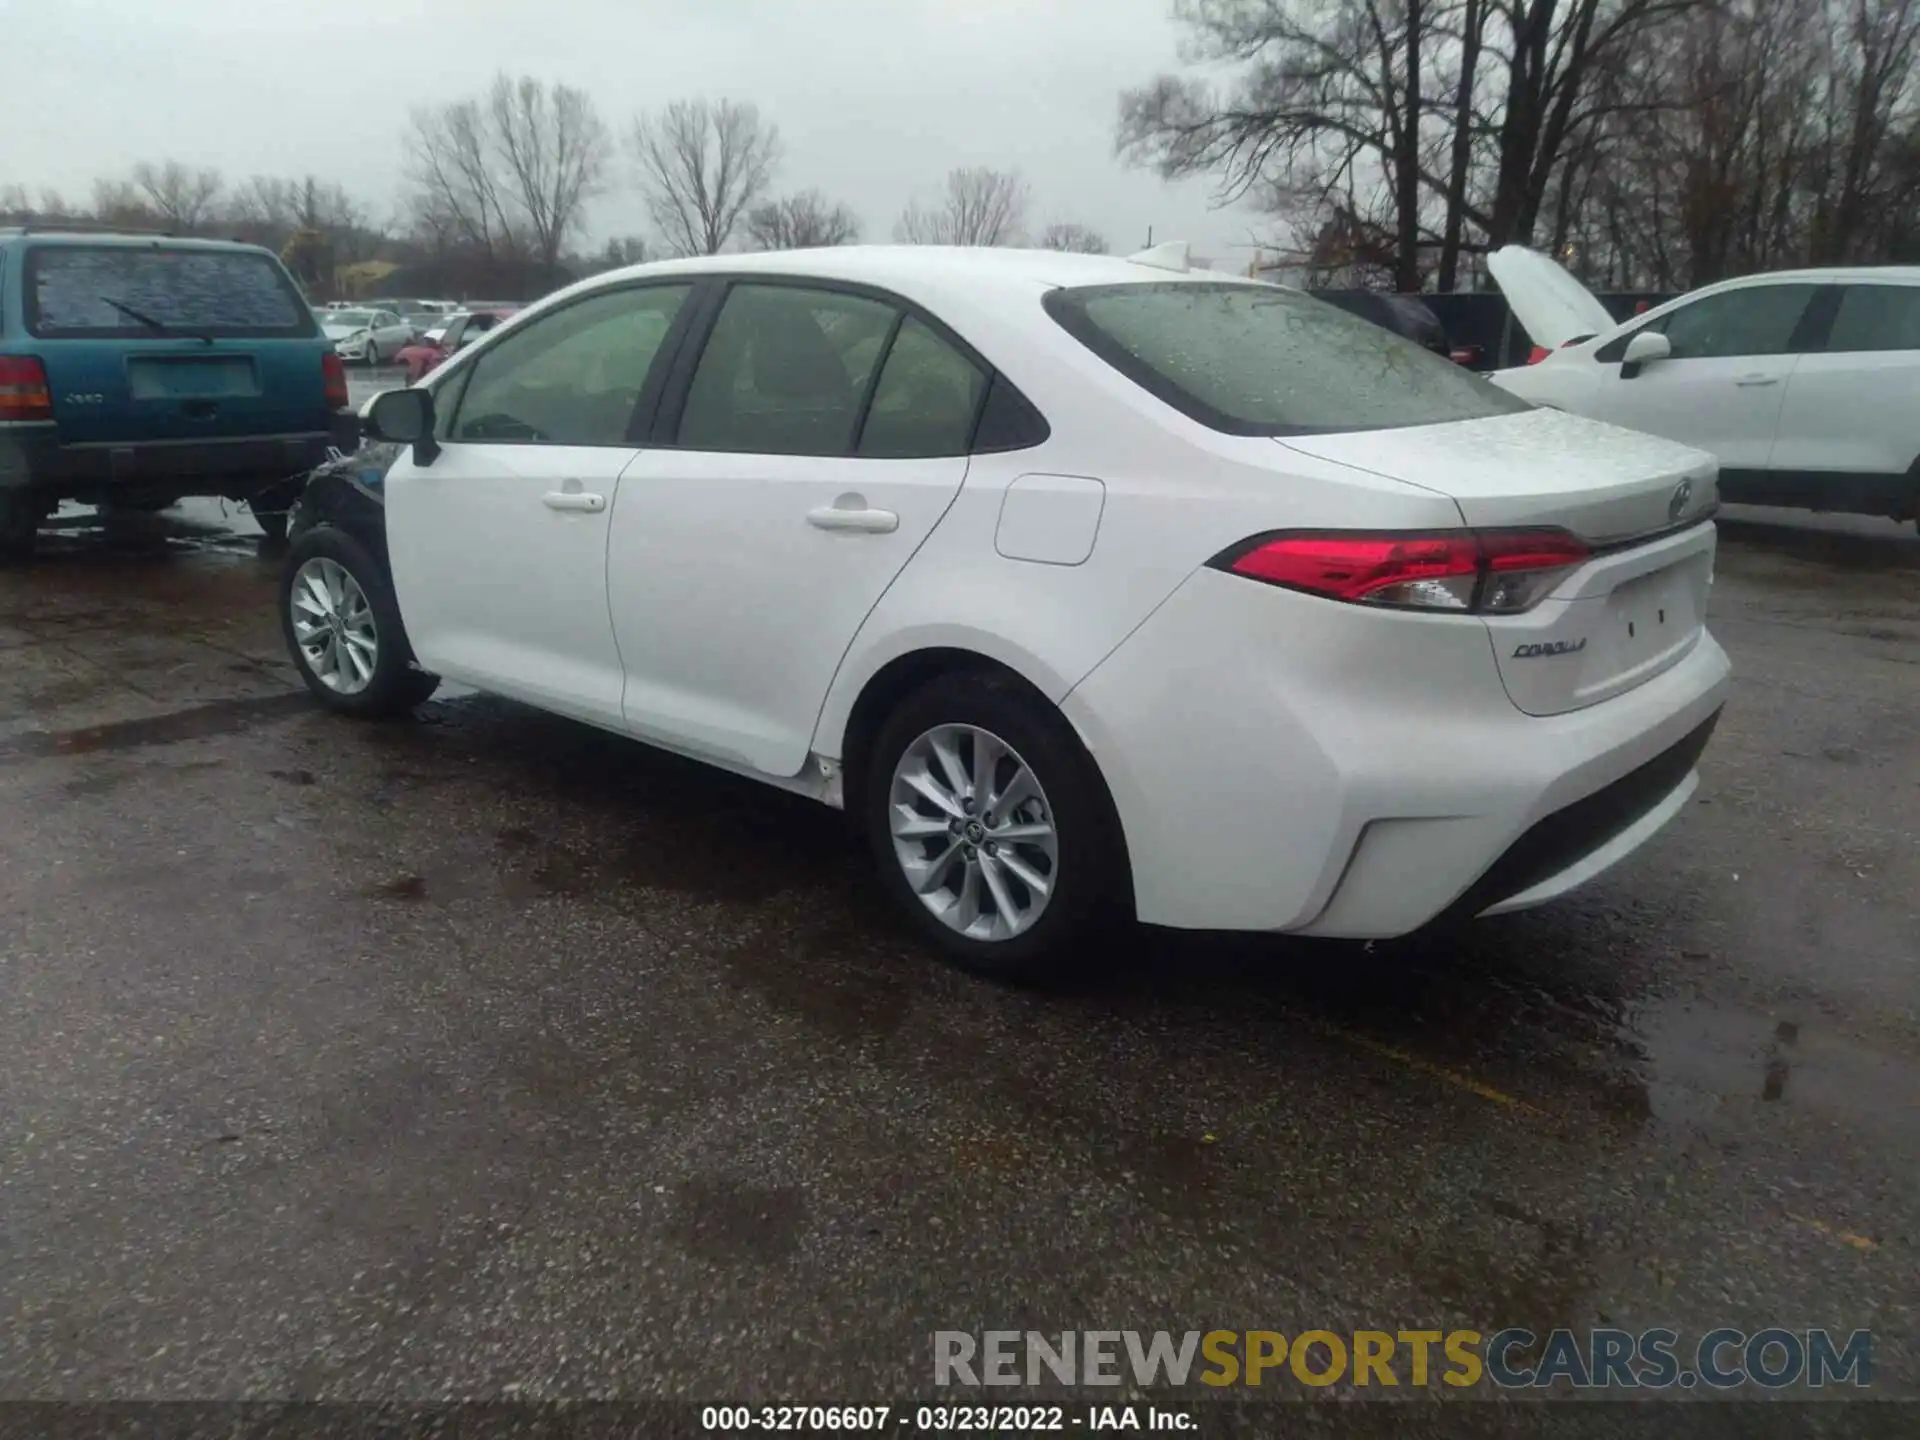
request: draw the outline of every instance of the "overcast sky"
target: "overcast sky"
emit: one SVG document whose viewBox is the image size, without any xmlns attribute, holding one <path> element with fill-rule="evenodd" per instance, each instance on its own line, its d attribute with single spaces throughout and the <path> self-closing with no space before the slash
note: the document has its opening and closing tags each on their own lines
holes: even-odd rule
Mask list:
<svg viewBox="0 0 1920 1440">
<path fill-rule="evenodd" d="M 482 88 L 499 67 L 585 87 L 618 131 L 635 111 L 692 95 L 752 100 L 781 128 L 785 154 L 775 189 L 817 187 L 859 211 L 869 240 L 887 240 L 900 209 L 958 164 L 1018 168 L 1032 185 L 1031 226 L 1070 220 L 1092 225 L 1120 250 L 1154 239 L 1189 238 L 1198 253 L 1240 262 L 1257 214 L 1211 209 L 1205 182 L 1169 185 L 1112 157 L 1118 92 L 1179 64 L 1168 0 L 0 0 L 0 121 L 8 138 L 0 181 L 53 186 L 82 199 L 96 176 L 122 174 L 135 160 L 172 158 L 218 168 L 232 181 L 255 173 L 335 178 L 383 215 L 397 211 L 403 190 L 400 139 L 411 105 L 461 98 Z M 596 238 L 645 228 L 624 156 L 612 189 L 589 219 Z"/>
</svg>

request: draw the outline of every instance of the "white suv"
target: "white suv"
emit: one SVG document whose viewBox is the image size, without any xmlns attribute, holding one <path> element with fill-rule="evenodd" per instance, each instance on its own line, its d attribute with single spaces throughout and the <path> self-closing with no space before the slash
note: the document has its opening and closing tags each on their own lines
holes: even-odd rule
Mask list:
<svg viewBox="0 0 1920 1440">
<path fill-rule="evenodd" d="M 1494 381 L 1528 400 L 1685 442 L 1718 456 L 1722 500 L 1920 520 L 1920 267 L 1877 267 L 1791 271 L 1751 276 L 1708 286 L 1619 324 L 1590 292 L 1544 254 L 1505 246 L 1488 261 L 1520 324 L 1550 353 L 1538 363 L 1495 373 Z"/>
</svg>

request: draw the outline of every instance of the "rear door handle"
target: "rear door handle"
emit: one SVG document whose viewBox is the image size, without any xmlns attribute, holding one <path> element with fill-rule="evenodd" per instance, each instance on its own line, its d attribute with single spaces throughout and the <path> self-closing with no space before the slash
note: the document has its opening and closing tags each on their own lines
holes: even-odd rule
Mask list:
<svg viewBox="0 0 1920 1440">
<path fill-rule="evenodd" d="M 596 513 L 605 511 L 607 502 L 602 494 L 575 491 L 546 492 L 542 502 L 551 510 Z"/>
<path fill-rule="evenodd" d="M 1767 386 L 1778 384 L 1778 376 L 1759 374 L 1750 374 L 1738 377 L 1735 381 L 1736 386 L 1745 388 Z"/>
<path fill-rule="evenodd" d="M 900 517 L 894 512 L 867 508 L 841 508 L 837 506 L 822 506 L 811 510 L 807 517 L 809 524 L 824 530 L 882 534 L 897 531 Z"/>
</svg>

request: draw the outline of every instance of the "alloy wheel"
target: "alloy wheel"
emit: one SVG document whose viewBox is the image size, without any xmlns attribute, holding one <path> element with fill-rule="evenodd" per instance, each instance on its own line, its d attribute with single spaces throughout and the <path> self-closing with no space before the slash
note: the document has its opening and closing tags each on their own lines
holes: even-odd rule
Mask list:
<svg viewBox="0 0 1920 1440">
<path fill-rule="evenodd" d="M 319 555 L 300 565 L 289 590 L 290 623 L 302 660 L 315 677 L 330 689 L 346 696 L 361 693 L 372 681 L 380 654 L 377 627 L 370 600 L 350 572 L 336 561 Z"/>
<path fill-rule="evenodd" d="M 908 884 L 925 908 L 950 929 L 971 939 L 993 942 L 1009 940 L 1029 930 L 1047 909 L 1057 883 L 1058 851 L 1053 811 L 1037 775 L 1007 742 L 981 727 L 951 723 L 928 730 L 907 747 L 895 767 L 890 789 L 889 819 L 894 851 Z"/>
</svg>

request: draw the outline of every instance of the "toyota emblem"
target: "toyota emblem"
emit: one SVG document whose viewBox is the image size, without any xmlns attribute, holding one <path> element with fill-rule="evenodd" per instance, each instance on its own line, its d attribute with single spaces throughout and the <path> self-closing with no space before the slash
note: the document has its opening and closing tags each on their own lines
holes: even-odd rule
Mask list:
<svg viewBox="0 0 1920 1440">
<path fill-rule="evenodd" d="M 1670 522 L 1677 522 L 1686 511 L 1691 500 L 1693 489 L 1691 479 L 1681 481 L 1672 494 L 1668 506 L 1668 518 Z"/>
</svg>

